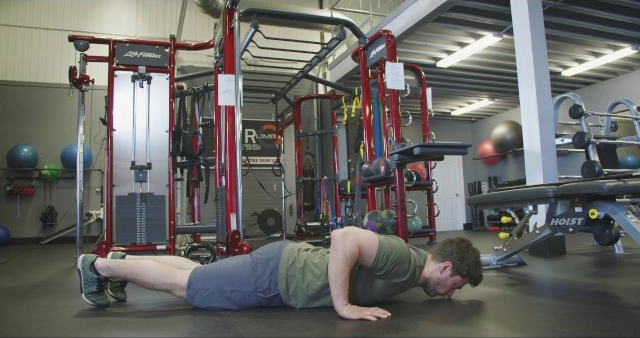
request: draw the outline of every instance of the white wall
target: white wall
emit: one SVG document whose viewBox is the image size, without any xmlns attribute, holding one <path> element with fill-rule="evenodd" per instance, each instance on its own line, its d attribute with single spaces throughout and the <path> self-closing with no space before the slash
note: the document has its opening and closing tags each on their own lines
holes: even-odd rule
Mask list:
<svg viewBox="0 0 640 338">
<path fill-rule="evenodd" d="M 0 80 L 53 83 L 68 83 L 68 67 L 77 64 L 78 54 L 68 40 L 68 36 L 72 34 L 99 36 L 106 36 L 114 38 L 136 38 L 167 41 L 172 34 L 176 36 L 182 0 L 95 0 L 91 1 L 73 0 L 2 0 L 0 4 L 0 41 L 4 42 L 0 53 Z M 195 4 L 190 1 L 184 22 L 181 41 L 192 42 L 209 40 L 213 37 L 214 20 L 197 9 Z M 95 85 L 106 85 L 106 65 L 102 63 L 89 64 L 87 71 L 96 81 Z M 178 57 L 193 63 L 202 63 L 211 62 L 204 52 L 184 52 Z M 93 55 L 107 55 L 106 45 L 94 45 L 87 53 Z"/>
<path fill-rule="evenodd" d="M 0 5 L 0 41 L 4 42 L 0 53 L 0 81 L 16 81 L 64 84 L 68 83 L 68 67 L 77 64 L 79 54 L 68 40 L 68 36 L 74 34 L 126 39 L 131 38 L 165 41 L 172 35 L 177 36 L 182 0 L 1 0 Z M 193 1 L 189 0 L 184 20 L 180 42 L 209 42 L 213 37 L 217 19 L 203 13 Z M 311 30 L 269 26 L 261 24 L 260 28 L 267 37 L 319 41 L 321 36 L 317 31 Z M 179 51 L 177 55 L 177 70 L 181 65 L 213 67 L 213 50 L 201 51 Z M 89 63 L 87 72 L 95 80 L 95 85 L 107 85 L 107 66 L 103 63 Z M 266 41 L 263 46 L 283 48 L 317 51 L 317 45 L 304 45 L 280 41 Z M 293 59 L 291 52 L 283 51 L 263 50 L 253 54 Z M 98 56 L 107 55 L 107 45 L 92 45 L 87 54 Z M 258 60 L 244 54 L 249 63 L 293 64 L 291 62 Z M 245 36 L 249 24 L 244 22 L 241 26 L 241 39 Z M 256 35 L 255 40 L 260 42 L 261 36 Z M 309 6 L 310 1 L 299 4 Z M 305 63 L 299 63 L 300 69 Z"/>
</svg>

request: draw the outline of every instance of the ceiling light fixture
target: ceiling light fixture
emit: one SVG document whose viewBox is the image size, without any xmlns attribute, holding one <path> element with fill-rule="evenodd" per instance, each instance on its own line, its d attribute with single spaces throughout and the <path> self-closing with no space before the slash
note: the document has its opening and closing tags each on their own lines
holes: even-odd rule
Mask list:
<svg viewBox="0 0 640 338">
<path fill-rule="evenodd" d="M 612 53 L 598 58 L 584 63 L 572 68 L 570 68 L 561 72 L 561 75 L 566 76 L 571 76 L 585 71 L 602 65 L 611 62 L 638 52 L 638 46 L 631 46 Z"/>
<path fill-rule="evenodd" d="M 503 35 L 499 33 L 492 33 L 487 35 L 482 38 L 477 40 L 458 51 L 452 54 L 437 62 L 436 65 L 438 67 L 446 68 L 489 46 L 502 39 Z"/>
<path fill-rule="evenodd" d="M 454 116 L 460 115 L 486 106 L 496 101 L 494 100 L 496 99 L 486 99 L 472 104 L 468 106 L 461 108 L 451 112 L 451 115 Z"/>
</svg>

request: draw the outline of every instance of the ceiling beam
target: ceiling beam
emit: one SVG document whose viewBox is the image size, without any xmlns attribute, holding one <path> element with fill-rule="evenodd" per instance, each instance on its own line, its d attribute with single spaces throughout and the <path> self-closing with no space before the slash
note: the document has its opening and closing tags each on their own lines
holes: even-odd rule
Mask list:
<svg viewBox="0 0 640 338">
<path fill-rule="evenodd" d="M 383 29 L 390 30 L 398 40 L 404 33 L 409 33 L 422 26 L 441 15 L 455 5 L 461 0 L 434 0 L 432 1 L 415 1 L 398 12 L 395 12 L 390 15 L 378 26 L 373 29 L 374 32 Z M 353 62 L 350 56 L 352 51 L 357 47 L 353 46 L 347 49 L 347 51 L 330 62 L 328 67 L 330 71 L 330 81 L 335 82 L 340 82 L 342 78 L 350 74 L 357 69 L 357 64 Z"/>
</svg>

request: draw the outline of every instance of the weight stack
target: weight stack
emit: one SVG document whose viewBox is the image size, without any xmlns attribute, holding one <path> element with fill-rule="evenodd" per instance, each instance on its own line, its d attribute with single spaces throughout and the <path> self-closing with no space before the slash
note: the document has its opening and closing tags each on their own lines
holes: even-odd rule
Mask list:
<svg viewBox="0 0 640 338">
<path fill-rule="evenodd" d="M 126 195 L 116 196 L 115 229 L 114 243 L 123 245 L 144 244 L 155 244 L 166 243 L 167 231 L 167 223 L 165 197 L 164 195 L 156 195 L 152 193 L 130 193 Z"/>
<path fill-rule="evenodd" d="M 227 231 L 226 222 L 226 186 L 221 186 L 218 190 L 218 195 L 219 197 L 216 202 L 216 241 L 219 242 L 225 243 L 226 235 Z"/>
</svg>

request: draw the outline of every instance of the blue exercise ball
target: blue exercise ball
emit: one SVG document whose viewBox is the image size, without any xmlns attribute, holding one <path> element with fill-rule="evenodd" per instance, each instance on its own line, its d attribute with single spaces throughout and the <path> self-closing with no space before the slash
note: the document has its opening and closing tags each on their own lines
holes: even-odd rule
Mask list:
<svg viewBox="0 0 640 338">
<path fill-rule="evenodd" d="M 39 157 L 37 151 L 31 146 L 27 144 L 16 144 L 7 152 L 6 159 L 7 164 L 9 168 L 16 168 L 20 169 L 25 168 L 33 168 L 37 167 Z"/>
<path fill-rule="evenodd" d="M 640 159 L 637 157 L 633 155 L 623 155 L 619 160 L 619 164 L 621 169 L 638 169 L 640 166 Z"/>
<path fill-rule="evenodd" d="M 11 235 L 9 229 L 3 225 L 0 225 L 0 246 L 4 246 L 9 244 L 11 239 Z"/>
<path fill-rule="evenodd" d="M 60 156 L 60 160 L 62 164 L 65 169 L 76 169 L 77 144 L 70 144 L 63 148 Z M 89 147 L 85 145 L 83 148 L 83 167 L 86 169 L 90 168 L 92 161 L 92 155 L 91 151 Z"/>
</svg>

